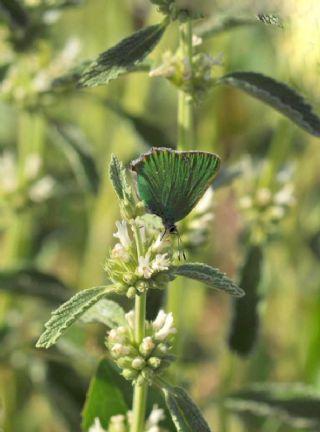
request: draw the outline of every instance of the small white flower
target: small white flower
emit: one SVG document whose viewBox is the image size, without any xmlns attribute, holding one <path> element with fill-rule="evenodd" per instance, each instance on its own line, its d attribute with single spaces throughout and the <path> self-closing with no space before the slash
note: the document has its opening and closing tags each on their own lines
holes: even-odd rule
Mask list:
<svg viewBox="0 0 320 432">
<path fill-rule="evenodd" d="M 99 418 L 96 417 L 94 421 L 94 424 L 90 427 L 88 432 L 108 432 L 104 430 L 106 429 L 103 429 L 101 424 Z"/>
<path fill-rule="evenodd" d="M 155 258 L 152 263 L 152 269 L 155 271 L 161 271 L 168 270 L 170 265 L 170 262 L 167 257 L 169 255 L 166 253 L 164 254 L 157 254 Z"/>
<path fill-rule="evenodd" d="M 118 231 L 117 232 L 113 234 L 113 236 L 119 239 L 122 245 L 125 249 L 128 249 L 131 244 L 131 240 L 128 233 L 127 223 L 124 221 L 118 221 L 117 220 L 116 225 Z"/>
<path fill-rule="evenodd" d="M 30 155 L 29 155 L 26 161 L 25 168 L 25 172 L 26 176 L 30 179 L 34 179 L 39 173 L 42 163 L 42 161 L 38 154 L 32 154 Z"/>
<path fill-rule="evenodd" d="M 144 338 L 143 339 L 141 345 L 141 350 L 142 348 L 143 352 L 149 353 L 154 349 L 155 345 L 155 344 L 152 339 L 152 337 L 148 336 Z"/>
<path fill-rule="evenodd" d="M 157 330 L 159 330 L 164 324 L 166 320 L 166 313 L 162 310 L 160 310 L 157 315 L 156 319 L 154 320 L 152 324 L 154 329 Z"/>
<path fill-rule="evenodd" d="M 153 323 L 153 327 L 155 331 L 156 330 L 155 334 L 155 338 L 160 341 L 165 339 L 171 334 L 175 334 L 176 330 L 173 326 L 173 317 L 172 313 L 165 314 L 164 311 L 160 311 L 156 319 Z"/>
<path fill-rule="evenodd" d="M 140 256 L 139 259 L 137 271 L 137 275 L 146 279 L 150 279 L 152 275 L 153 271 L 150 264 L 150 256 L 148 255 L 144 256 L 146 257 Z"/>
<path fill-rule="evenodd" d="M 159 409 L 157 405 L 154 405 L 152 410 L 149 416 L 148 421 L 148 425 L 149 427 L 158 425 L 160 421 L 164 420 L 165 418 L 164 410 L 160 408 Z"/>
<path fill-rule="evenodd" d="M 130 259 L 130 255 L 121 243 L 116 243 L 111 252 L 111 254 L 112 258 L 116 259 L 120 259 L 124 261 L 124 262 L 128 262 Z"/>
<path fill-rule="evenodd" d="M 196 47 L 201 45 L 203 41 L 204 40 L 200 37 L 194 34 L 192 37 L 192 43 L 193 47 Z"/>
<path fill-rule="evenodd" d="M 272 197 L 272 193 L 270 189 L 266 188 L 261 188 L 257 190 L 256 197 L 258 204 L 264 206 L 270 204 Z"/>
<path fill-rule="evenodd" d="M 241 197 L 239 201 L 239 204 L 242 209 L 248 209 L 252 207 L 253 203 L 251 197 L 247 196 L 243 196 L 245 197 Z"/>
<path fill-rule="evenodd" d="M 127 355 L 130 353 L 130 349 L 126 346 L 120 343 L 117 343 L 112 346 L 111 351 L 112 355 L 116 357 L 122 357 Z"/>
<path fill-rule="evenodd" d="M 129 311 L 125 316 L 125 317 L 131 329 L 135 328 L 134 327 L 135 321 L 135 315 L 133 310 Z"/>
<path fill-rule="evenodd" d="M 159 234 L 157 238 L 153 243 L 151 247 L 151 250 L 154 252 L 158 250 L 159 250 L 162 245 L 163 234 L 161 234 L 163 233 Z"/>
<path fill-rule="evenodd" d="M 4 152 L 0 158 L 1 183 L 1 188 L 6 192 L 13 192 L 18 186 L 17 176 L 16 163 L 15 159 L 12 154 L 8 152 Z"/>
<path fill-rule="evenodd" d="M 275 194 L 274 199 L 275 203 L 279 205 L 291 206 L 295 203 L 294 192 L 294 188 L 292 184 L 286 184 L 280 191 Z"/>
<path fill-rule="evenodd" d="M 110 420 L 109 430 L 113 432 L 124 432 L 127 430 L 126 425 L 126 420 L 125 416 L 120 414 L 121 415 L 116 415 L 111 417 Z"/>
<path fill-rule="evenodd" d="M 55 182 L 53 178 L 49 176 L 45 176 L 32 185 L 29 191 L 29 195 L 31 200 L 35 202 L 40 202 L 44 201 L 49 198 L 52 194 L 53 190 L 54 190 Z"/>
</svg>

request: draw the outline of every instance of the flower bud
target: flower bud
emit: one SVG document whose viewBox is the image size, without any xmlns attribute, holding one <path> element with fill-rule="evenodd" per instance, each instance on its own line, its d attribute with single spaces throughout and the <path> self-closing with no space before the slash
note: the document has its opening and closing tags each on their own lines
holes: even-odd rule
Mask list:
<svg viewBox="0 0 320 432">
<path fill-rule="evenodd" d="M 161 359 L 157 357 L 150 357 L 148 361 L 148 365 L 149 365 L 154 369 L 158 369 L 156 368 L 160 367 L 161 363 Z"/>
<path fill-rule="evenodd" d="M 126 284 L 130 285 L 134 285 L 135 281 L 136 281 L 136 277 L 131 273 L 125 273 L 123 276 L 123 280 Z"/>
<path fill-rule="evenodd" d="M 140 281 L 135 284 L 136 290 L 140 292 L 141 293 L 143 293 L 147 291 L 149 287 L 149 284 L 147 282 L 143 281 Z"/>
<path fill-rule="evenodd" d="M 139 350 L 142 355 L 149 355 L 155 347 L 152 337 L 145 337 L 139 347 Z"/>
<path fill-rule="evenodd" d="M 132 368 L 139 370 L 143 369 L 145 365 L 145 360 L 141 357 L 137 357 L 132 360 L 132 365 L 131 363 Z"/>
<path fill-rule="evenodd" d="M 132 358 L 128 356 L 124 356 L 126 357 L 121 357 L 117 362 L 118 366 L 123 369 L 127 369 L 131 368 L 132 360 Z"/>
<path fill-rule="evenodd" d="M 134 298 L 136 294 L 136 290 L 135 287 L 132 286 L 127 290 L 126 295 L 128 298 Z"/>
<path fill-rule="evenodd" d="M 127 380 L 133 380 L 137 378 L 139 373 L 138 371 L 131 369 L 124 369 L 121 374 Z"/>
</svg>

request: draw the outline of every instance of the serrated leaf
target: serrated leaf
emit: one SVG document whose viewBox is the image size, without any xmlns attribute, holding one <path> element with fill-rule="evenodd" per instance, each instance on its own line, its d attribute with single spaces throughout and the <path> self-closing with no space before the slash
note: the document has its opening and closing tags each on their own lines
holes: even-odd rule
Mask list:
<svg viewBox="0 0 320 432">
<path fill-rule="evenodd" d="M 133 70 L 135 66 L 143 61 L 149 53 L 153 50 L 160 40 L 165 30 L 167 21 L 162 23 L 144 28 L 132 34 L 113 47 L 99 55 L 81 74 L 79 81 L 79 87 L 94 87 L 100 85 L 106 84 L 110 81 L 120 76 Z"/>
<path fill-rule="evenodd" d="M 239 287 L 229 278 L 221 271 L 206 264 L 200 263 L 189 263 L 178 266 L 173 267 L 172 270 L 173 274 L 177 276 L 182 276 L 202 282 L 211 288 L 215 288 L 226 292 L 236 297 L 241 297 L 245 295 L 245 292 Z"/>
<path fill-rule="evenodd" d="M 99 418 L 100 421 L 103 428 L 107 429 L 111 417 L 115 415 L 126 414 L 131 404 L 128 399 L 130 399 L 131 390 L 132 386 L 121 377 L 119 373 L 109 361 L 104 358 L 99 365 L 96 373 L 91 382 L 82 414 L 82 426 L 84 431 L 87 431 L 94 423 L 95 418 Z M 124 385 L 126 389 L 125 394 L 123 391 Z"/>
<path fill-rule="evenodd" d="M 216 14 L 211 18 L 210 18 L 203 23 L 195 27 L 195 33 L 202 38 L 206 38 L 215 36 L 226 31 L 230 31 L 239 28 L 249 26 L 253 26 L 261 24 L 273 25 L 282 28 L 283 24 L 281 18 L 275 14 L 261 13 L 256 16 L 248 15 L 244 15 L 232 16 L 228 15 L 224 14 Z"/>
<path fill-rule="evenodd" d="M 68 298 L 68 290 L 62 281 L 54 275 L 43 272 L 35 268 L 29 267 L 20 267 L 18 268 L 5 269 L 0 271 L 0 289 L 9 293 L 37 297 L 55 304 L 64 301 Z"/>
<path fill-rule="evenodd" d="M 45 325 L 45 330 L 40 337 L 36 344 L 36 348 L 48 348 L 57 342 L 57 341 L 73 323 L 91 307 L 106 295 L 114 290 L 112 286 L 100 286 L 102 287 L 97 287 L 80 291 L 69 300 L 52 313 L 50 320 Z"/>
<path fill-rule="evenodd" d="M 72 125 L 54 121 L 49 119 L 50 128 L 49 133 L 53 143 L 59 146 L 64 153 L 70 164 L 77 179 L 82 187 L 95 193 L 98 192 L 100 180 L 95 160 L 91 152 L 91 150 L 82 133 L 79 129 Z"/>
<path fill-rule="evenodd" d="M 126 172 L 122 162 L 118 159 L 116 155 L 112 154 L 109 169 L 109 176 L 112 183 L 115 191 L 119 199 L 123 200 L 126 196 L 129 200 L 131 196 L 131 190 L 128 184 L 126 176 Z"/>
<path fill-rule="evenodd" d="M 162 390 L 164 394 L 166 403 L 173 421 L 178 432 L 209 432 L 211 431 L 199 408 L 186 392 L 185 390 L 179 387 L 163 386 Z"/>
<path fill-rule="evenodd" d="M 259 319 L 258 308 L 259 300 L 258 287 L 261 277 L 261 272 L 263 257 L 263 252 L 261 246 L 252 246 L 248 251 L 241 273 L 240 282 L 246 293 L 245 297 L 239 300 L 235 300 L 233 306 L 233 315 L 229 339 L 229 343 L 230 349 L 243 356 L 248 355 L 254 346 L 256 340 L 259 327 Z"/>
<path fill-rule="evenodd" d="M 164 133 L 162 129 L 153 123 L 141 116 L 138 116 L 125 110 L 118 104 L 112 101 L 106 101 L 106 106 L 116 114 L 131 123 L 139 137 L 141 137 L 145 144 L 151 147 L 162 147 L 175 148 L 175 144 L 171 142 L 166 133 Z"/>
<path fill-rule="evenodd" d="M 313 108 L 305 101 L 303 97 L 294 90 L 285 84 L 259 73 L 251 72 L 235 72 L 226 75 L 217 80 L 217 84 L 225 84 L 239 89 L 258 99 L 272 107 L 283 114 L 296 124 L 306 131 L 315 136 L 320 136 L 320 117 L 313 112 Z"/>
<path fill-rule="evenodd" d="M 249 388 L 238 391 L 226 397 L 223 402 L 226 407 L 233 411 L 243 414 L 248 414 L 259 417 L 275 418 L 288 425 L 298 428 L 314 428 L 318 429 L 320 426 L 320 393 L 314 389 L 301 384 L 286 384 L 264 383 L 250 386 Z"/>
<path fill-rule="evenodd" d="M 84 323 L 95 322 L 99 322 L 105 325 L 110 328 L 113 328 L 126 325 L 125 312 L 121 306 L 117 303 L 113 301 L 105 299 L 102 299 L 97 303 L 85 312 L 81 319 Z"/>
<path fill-rule="evenodd" d="M 272 14 L 263 13 L 259 13 L 256 18 L 264 24 L 276 26 L 282 28 L 283 28 L 283 24 L 282 20 L 278 15 Z"/>
</svg>

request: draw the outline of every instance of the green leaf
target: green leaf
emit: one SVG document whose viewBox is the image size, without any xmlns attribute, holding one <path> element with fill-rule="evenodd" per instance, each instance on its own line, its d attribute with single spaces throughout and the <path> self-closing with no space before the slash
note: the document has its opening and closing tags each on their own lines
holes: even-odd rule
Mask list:
<svg viewBox="0 0 320 432">
<path fill-rule="evenodd" d="M 256 384 L 246 389 L 241 390 L 230 395 L 224 399 L 223 404 L 229 409 L 235 412 L 243 414 L 249 414 L 258 417 L 265 417 L 278 419 L 286 424 L 296 428 L 311 428 L 319 431 L 320 423 L 320 395 L 319 391 L 301 384 L 284 384 L 264 383 L 262 384 Z"/>
<path fill-rule="evenodd" d="M 113 301 L 105 299 L 102 299 L 97 303 L 85 312 L 81 319 L 84 323 L 95 322 L 100 322 L 108 327 L 113 328 L 126 325 L 125 312 L 121 306 L 117 303 Z"/>
<path fill-rule="evenodd" d="M 125 110 L 118 104 L 112 101 L 106 101 L 106 106 L 116 114 L 131 123 L 139 137 L 141 137 L 145 144 L 151 147 L 160 147 L 175 148 L 175 144 L 171 142 L 166 133 L 159 127 L 153 123 L 144 118 L 140 116 L 135 115 Z"/>
<path fill-rule="evenodd" d="M 99 365 L 96 373 L 91 382 L 82 414 L 82 427 L 84 431 L 87 431 L 93 424 L 96 417 L 100 419 L 101 424 L 103 428 L 107 429 L 111 417 L 115 415 L 126 414 L 131 404 L 128 400 L 131 393 L 132 386 L 121 377 L 116 369 L 111 364 L 108 360 L 103 359 Z M 125 385 L 126 393 L 122 392 Z"/>
<path fill-rule="evenodd" d="M 105 52 L 101 53 L 81 74 L 79 81 L 79 87 L 94 87 L 100 85 L 106 84 L 111 80 L 118 78 L 120 76 L 133 70 L 136 65 L 142 62 L 149 53 L 153 50 L 160 40 L 166 28 L 167 22 L 166 19 L 163 23 L 147 27 L 136 32 L 124 39 L 119 43 Z"/>
<path fill-rule="evenodd" d="M 258 306 L 259 302 L 258 287 L 261 277 L 261 271 L 263 260 L 263 254 L 261 246 L 253 246 L 249 249 L 241 274 L 240 284 L 244 289 L 246 294 L 244 298 L 239 300 L 235 300 L 233 306 L 233 315 L 229 339 L 229 345 L 231 349 L 240 355 L 245 355 L 249 354 L 253 347 L 256 340 L 259 327 L 259 321 Z"/>
<path fill-rule="evenodd" d="M 64 153 L 69 162 L 78 181 L 82 187 L 95 193 L 99 192 L 98 191 L 100 180 L 95 160 L 91 152 L 91 150 L 80 130 L 71 124 L 66 124 L 48 119 L 51 126 L 49 133 L 53 143 L 59 146 Z"/>
<path fill-rule="evenodd" d="M 87 310 L 96 303 L 103 297 L 114 290 L 112 286 L 100 286 L 102 287 L 97 287 L 80 291 L 69 300 L 52 313 L 50 320 L 45 325 L 45 330 L 42 334 L 37 342 L 36 347 L 41 348 L 48 348 L 53 345 L 78 318 Z"/>
<path fill-rule="evenodd" d="M 215 36 L 226 31 L 230 31 L 239 28 L 247 26 L 253 26 L 258 25 L 262 23 L 264 24 L 271 25 L 283 28 L 283 23 L 280 17 L 274 14 L 261 13 L 256 16 L 246 15 L 231 16 L 224 13 L 220 14 L 216 14 L 212 17 L 207 20 L 203 23 L 195 27 L 195 33 L 202 38 L 206 38 Z"/>
<path fill-rule="evenodd" d="M 200 410 L 193 400 L 189 397 L 185 390 L 179 387 L 173 387 L 166 385 L 162 389 L 168 409 L 178 432 L 210 432 L 210 429 Z"/>
<path fill-rule="evenodd" d="M 0 290 L 6 291 L 12 294 L 26 295 L 28 296 L 37 297 L 53 303 L 60 303 L 68 298 L 68 290 L 62 281 L 55 276 L 51 274 L 40 271 L 38 269 L 30 267 L 21 267 L 17 268 L 13 268 L 5 269 L 0 271 Z"/>
<path fill-rule="evenodd" d="M 112 154 L 109 169 L 109 176 L 110 178 L 116 193 L 119 199 L 122 200 L 126 197 L 130 199 L 129 195 L 131 195 L 130 188 L 127 182 L 126 173 L 125 169 L 121 161 L 120 162 L 116 155 Z"/>
<path fill-rule="evenodd" d="M 259 73 L 251 72 L 235 72 L 224 76 L 217 80 L 217 84 L 225 84 L 240 89 L 267 104 L 283 114 L 296 124 L 306 131 L 315 136 L 320 136 L 320 117 L 313 112 L 313 108 L 304 100 L 302 96 L 285 84 Z"/>
<path fill-rule="evenodd" d="M 177 266 L 173 267 L 172 270 L 173 274 L 177 276 L 182 276 L 202 282 L 208 286 L 214 288 L 224 291 L 236 297 L 241 297 L 245 294 L 243 290 L 239 287 L 221 271 L 208 265 L 201 263 L 190 263 Z"/>
</svg>

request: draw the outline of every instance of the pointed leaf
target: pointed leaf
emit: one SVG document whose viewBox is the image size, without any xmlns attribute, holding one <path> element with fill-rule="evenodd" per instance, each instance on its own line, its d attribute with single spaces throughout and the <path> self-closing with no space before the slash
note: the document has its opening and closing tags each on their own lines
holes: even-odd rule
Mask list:
<svg viewBox="0 0 320 432">
<path fill-rule="evenodd" d="M 38 297 L 53 303 L 60 303 L 68 299 L 68 290 L 62 281 L 55 276 L 51 274 L 40 271 L 35 268 L 22 267 L 22 268 L 3 269 L 0 273 L 0 290 L 4 290 L 11 294 L 17 294 Z"/>
<path fill-rule="evenodd" d="M 84 323 L 95 322 L 99 322 L 105 325 L 110 328 L 113 328 L 126 325 L 125 312 L 121 306 L 117 303 L 113 301 L 105 299 L 102 299 L 97 303 L 85 312 L 81 319 Z"/>
<path fill-rule="evenodd" d="M 125 192 L 127 188 L 127 183 L 125 170 L 121 161 L 120 162 L 116 155 L 112 154 L 109 169 L 109 176 L 112 183 L 115 191 L 117 195 L 120 200 L 123 200 L 125 196 Z"/>
<path fill-rule="evenodd" d="M 87 310 L 107 294 L 113 291 L 113 286 L 100 286 L 102 287 L 97 287 L 80 291 L 69 300 L 52 313 L 50 320 L 45 325 L 45 330 L 42 334 L 37 342 L 36 347 L 41 348 L 48 348 L 53 345 L 78 318 Z"/>
<path fill-rule="evenodd" d="M 261 269 L 263 261 L 263 254 L 261 246 L 252 246 L 249 250 L 241 274 L 240 284 L 244 289 L 246 294 L 244 298 L 234 301 L 233 308 L 233 316 L 229 339 L 229 345 L 231 349 L 240 355 L 248 355 L 254 346 L 256 340 L 259 327 L 259 321 L 258 306 L 259 302 L 258 287 L 261 276 Z"/>
<path fill-rule="evenodd" d="M 285 84 L 259 73 L 251 72 L 235 72 L 224 76 L 217 80 L 217 84 L 225 84 L 240 89 L 267 104 L 283 114 L 300 127 L 311 134 L 316 136 L 320 136 L 320 117 L 313 112 L 313 108 L 306 102 L 300 94 Z"/>
<path fill-rule="evenodd" d="M 277 26 L 282 28 L 283 24 L 281 19 L 278 15 L 263 13 L 261 13 L 256 16 L 247 15 L 241 16 L 232 16 L 224 14 L 218 14 L 209 19 L 203 23 L 195 27 L 195 33 L 202 38 L 206 38 L 215 36 L 221 33 L 243 27 L 248 26 L 258 25 L 262 23 L 264 24 Z"/>
<path fill-rule="evenodd" d="M 131 404 L 131 398 L 130 398 L 132 386 L 120 376 L 118 372 L 108 360 L 103 359 L 99 365 L 96 373 L 91 382 L 82 414 L 83 419 L 82 424 L 83 430 L 86 431 L 94 424 L 95 418 L 99 418 L 100 422 L 104 429 L 107 429 L 111 417 L 120 414 L 126 414 Z M 124 387 L 127 392 L 122 392 Z"/>
<path fill-rule="evenodd" d="M 201 263 L 190 263 L 182 265 L 173 267 L 172 271 L 174 275 L 178 276 L 182 276 L 202 282 L 208 286 L 214 288 L 224 291 L 236 297 L 241 297 L 245 294 L 243 290 L 239 287 L 221 271 L 208 265 Z"/>
<path fill-rule="evenodd" d="M 145 144 L 151 147 L 160 147 L 175 148 L 175 144 L 171 142 L 166 133 L 160 127 L 141 116 L 138 116 L 125 110 L 118 104 L 112 101 L 107 101 L 106 106 L 116 114 L 123 118 L 131 123 L 139 137 L 145 142 Z"/>
<path fill-rule="evenodd" d="M 161 388 L 164 394 L 166 403 L 173 421 L 178 432 L 210 432 L 210 429 L 200 410 L 193 400 L 188 395 L 184 389 L 177 387 L 166 386 Z"/>
<path fill-rule="evenodd" d="M 166 20 L 163 23 L 147 27 L 132 34 L 113 47 L 99 55 L 81 74 L 79 81 L 79 87 L 91 87 L 106 84 L 111 80 L 117 78 L 121 75 L 133 70 L 136 65 L 142 62 L 149 53 L 153 50 L 160 40 L 166 28 Z"/>
<path fill-rule="evenodd" d="M 66 156 L 73 170 L 75 175 L 79 182 L 84 188 L 96 193 L 98 192 L 100 180 L 95 160 L 91 152 L 91 150 L 80 130 L 70 124 L 65 124 L 60 122 L 49 120 L 52 127 L 49 131 L 53 143 L 59 146 Z"/>
<path fill-rule="evenodd" d="M 249 414 L 258 417 L 276 418 L 286 424 L 299 429 L 310 428 L 313 430 L 318 430 L 320 426 L 320 393 L 314 389 L 301 384 L 284 384 L 264 383 L 250 386 L 249 388 L 238 391 L 226 397 L 224 401 L 225 406 L 231 410 L 243 414 Z"/>
</svg>

